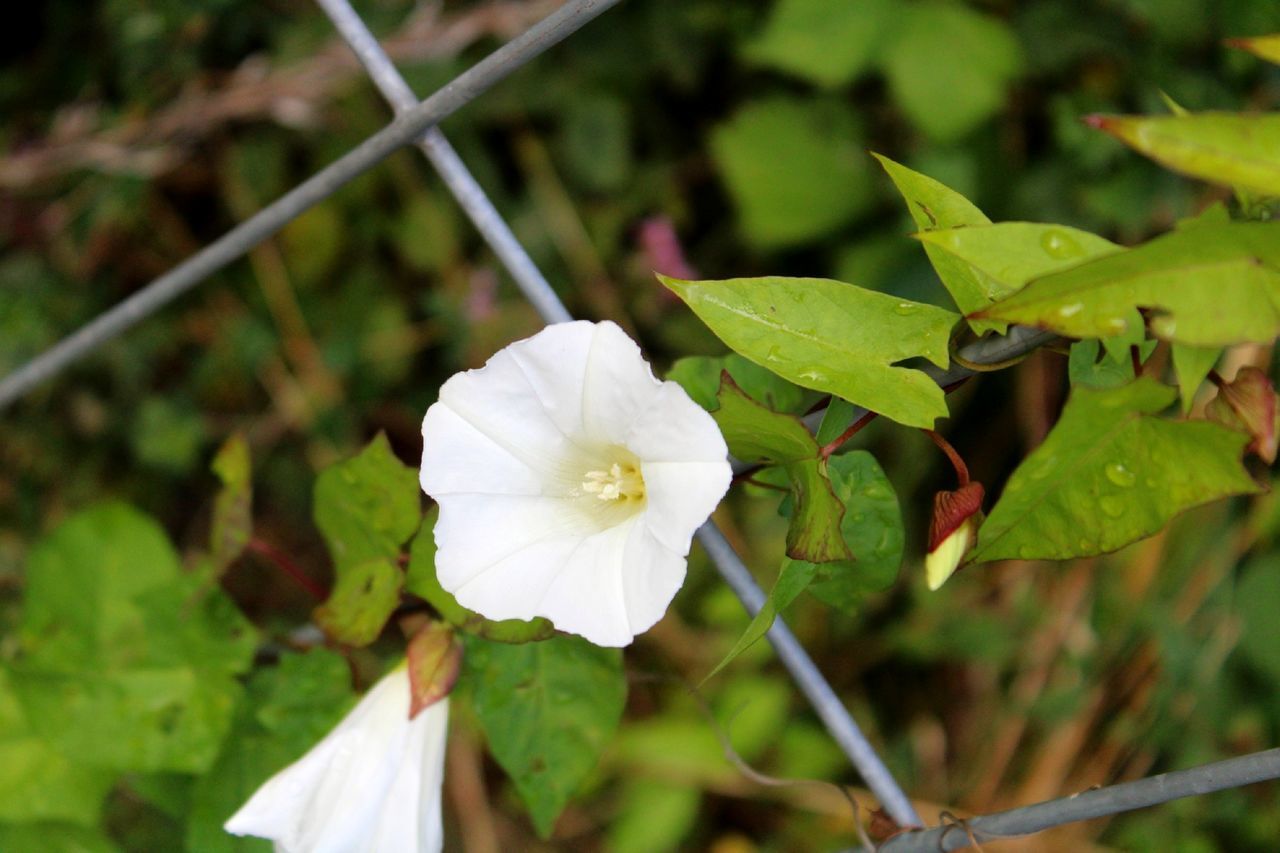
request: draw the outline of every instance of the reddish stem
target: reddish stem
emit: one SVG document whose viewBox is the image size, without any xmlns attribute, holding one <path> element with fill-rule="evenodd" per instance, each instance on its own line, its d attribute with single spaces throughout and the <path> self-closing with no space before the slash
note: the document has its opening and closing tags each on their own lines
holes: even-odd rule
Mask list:
<svg viewBox="0 0 1280 853">
<path fill-rule="evenodd" d="M 1133 370 L 1135 377 L 1141 377 L 1143 373 L 1143 366 L 1141 358 L 1140 347 L 1137 345 L 1131 345 L 1129 349 Z"/>
<path fill-rule="evenodd" d="M 968 485 L 970 481 L 970 475 L 966 464 L 951 444 L 937 432 L 927 429 L 921 430 L 946 454 L 952 464 L 957 476 L 959 487 L 962 488 Z"/>
<path fill-rule="evenodd" d="M 1223 388 L 1226 383 L 1224 379 L 1216 370 L 1211 368 L 1206 377 L 1219 389 Z"/>
<path fill-rule="evenodd" d="M 825 462 L 845 443 L 877 416 L 876 412 L 868 411 L 854 422 L 835 439 L 822 447 L 820 451 L 820 458 Z"/>
<path fill-rule="evenodd" d="M 789 488 L 761 481 L 752 476 L 740 477 L 740 482 L 747 483 L 761 488 L 784 492 L 790 492 Z"/>
<path fill-rule="evenodd" d="M 275 565 L 318 601 L 323 601 L 327 596 L 325 592 L 316 582 L 303 572 L 299 566 L 283 551 L 264 541 L 256 538 L 251 538 L 247 544 L 247 550 L 262 557 Z"/>
</svg>

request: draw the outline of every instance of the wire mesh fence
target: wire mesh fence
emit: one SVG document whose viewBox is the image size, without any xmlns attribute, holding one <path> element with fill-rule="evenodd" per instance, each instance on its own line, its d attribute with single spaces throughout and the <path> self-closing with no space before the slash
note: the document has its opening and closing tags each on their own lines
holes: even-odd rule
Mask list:
<svg viewBox="0 0 1280 853">
<path fill-rule="evenodd" d="M 14 403 L 23 395 L 201 283 L 321 201 L 408 144 L 419 148 L 542 320 L 548 323 L 569 321 L 572 316 L 437 125 L 511 74 L 620 2 L 616 0 L 572 0 L 420 102 L 348 0 L 317 0 L 393 111 L 394 121 L 349 152 L 184 261 L 0 380 L 0 411 Z M 1280 749 L 1269 750 L 980 817 L 948 820 L 938 827 L 925 829 L 907 793 L 901 788 L 837 694 L 780 616 L 767 634 L 779 658 L 828 731 L 888 815 L 903 831 L 877 847 L 882 850 L 948 850 L 1032 833 L 1058 826 L 1280 777 Z M 949 370 L 930 369 L 931 376 L 944 388 L 970 377 L 976 366 L 1015 359 L 1053 340 L 1053 335 L 1015 326 L 1006 335 L 987 337 L 961 350 L 959 362 Z M 765 594 L 721 531 L 710 521 L 698 533 L 699 541 L 746 611 L 754 616 L 765 603 Z"/>
</svg>

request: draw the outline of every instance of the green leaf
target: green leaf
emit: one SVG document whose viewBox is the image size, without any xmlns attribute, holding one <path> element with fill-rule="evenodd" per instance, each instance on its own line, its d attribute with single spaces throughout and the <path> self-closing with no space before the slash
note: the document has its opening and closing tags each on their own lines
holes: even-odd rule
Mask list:
<svg viewBox="0 0 1280 853">
<path fill-rule="evenodd" d="M 326 649 L 314 649 L 304 654 L 285 653 L 277 666 L 257 670 L 249 682 L 246 701 L 242 704 L 234 727 L 211 769 L 196 780 L 187 826 L 186 849 L 206 853 L 245 853 L 271 850 L 270 843 L 257 839 L 233 836 L 223 831 L 222 824 L 241 807 L 264 781 L 312 748 L 349 710 L 355 699 L 351 686 L 350 669 L 342 656 Z"/>
<path fill-rule="evenodd" d="M 978 317 L 1038 326 L 1072 337 L 1111 337 L 1133 332 L 1138 307 L 1157 311 L 1149 326 L 1159 338 L 1197 346 L 1218 346 L 1247 341 L 1270 342 L 1280 330 L 1280 223 L 1232 223 L 1223 225 L 1206 224 L 1171 232 L 1126 252 L 1107 256 L 1031 282 L 1021 291 L 979 313 Z"/>
<path fill-rule="evenodd" d="M 1190 411 L 1196 393 L 1202 383 L 1222 355 L 1222 347 L 1198 347 L 1175 343 L 1171 347 L 1171 353 L 1179 388 L 1182 412 L 1186 414 Z"/>
<path fill-rule="evenodd" d="M 120 849 L 113 841 L 96 829 L 56 823 L 39 823 L 13 826 L 0 825 L 0 849 L 8 853 L 116 853 Z"/>
<path fill-rule="evenodd" d="M 943 0 L 927 0 L 909 4 L 897 4 L 894 11 L 900 19 L 891 41 L 883 47 L 881 61 L 895 102 L 917 126 L 937 142 L 950 142 L 964 136 L 1002 108 L 1007 85 L 1023 70 L 1023 52 L 1011 29 L 999 19 L 973 11 L 962 4 Z"/>
<path fill-rule="evenodd" d="M 608 829 L 608 849 L 614 853 L 650 853 L 657 850 L 678 850 L 696 824 L 702 794 L 699 788 L 689 784 L 632 776 L 625 779 L 619 806 L 619 813 L 610 821 Z"/>
<path fill-rule="evenodd" d="M 1206 421 L 1171 421 L 1151 416 L 1169 406 L 1177 396 L 1175 390 L 1145 376 L 1128 385 L 1111 389 L 1074 388 L 1059 420 L 1042 445 L 1030 454 L 1012 475 L 999 500 L 981 528 L 973 560 L 1021 559 L 1062 559 L 1107 553 L 1160 530 L 1171 518 L 1186 509 L 1230 495 L 1254 493 L 1259 489 L 1240 462 L 1247 436 Z"/>
<path fill-rule="evenodd" d="M 1280 609 L 1280 564 L 1273 553 L 1250 562 L 1236 590 L 1235 600 L 1242 626 L 1240 637 L 1240 649 L 1249 660 L 1276 683 L 1280 683 L 1280 619 L 1275 618 Z"/>
<path fill-rule="evenodd" d="M 749 239 L 763 247 L 780 247 L 805 242 L 833 231 L 866 210 L 875 202 L 870 175 L 861 152 L 861 131 L 847 107 L 840 103 L 806 102 L 791 98 L 775 98 L 748 104 L 712 132 L 710 146 L 714 161 L 738 210 L 742 227 Z"/>
<path fill-rule="evenodd" d="M 935 418 L 947 415 L 943 392 L 926 374 L 895 363 L 920 356 L 943 368 L 947 365 L 950 329 L 958 317 L 951 312 L 830 280 L 774 277 L 693 282 L 659 276 L 728 346 L 749 359 L 802 386 L 833 394 L 909 426 L 932 427 Z"/>
<path fill-rule="evenodd" d="M 402 546 L 418 527 L 421 517 L 417 472 L 396 459 L 384 434 L 379 434 L 357 455 L 321 471 L 315 483 L 313 513 L 315 522 L 325 539 L 339 574 L 347 567 L 377 559 L 395 562 Z"/>
<path fill-rule="evenodd" d="M 711 412 L 733 456 L 745 462 L 787 463 L 817 458 L 819 448 L 813 436 L 797 417 L 774 412 L 747 396 L 725 371 L 721 376 L 721 384 L 717 395 L 718 407 Z"/>
<path fill-rule="evenodd" d="M 678 359 L 668 372 L 666 378 L 681 385 L 694 401 L 709 411 L 718 407 L 717 397 L 721 382 L 721 374 L 727 371 L 737 385 L 750 397 L 776 412 L 797 413 L 807 408 L 815 394 L 784 379 L 771 371 L 752 362 L 735 353 L 719 357 L 691 356 Z"/>
<path fill-rule="evenodd" d="M 1207 112 L 1178 116 L 1090 116 L 1088 122 L 1171 170 L 1221 185 L 1240 188 L 1267 196 L 1280 196 L 1280 113 L 1248 114 Z"/>
<path fill-rule="evenodd" d="M 57 751 L 34 731 L 12 688 L 8 670 L 0 665 L 0 823 L 24 823 L 40 821 L 59 821 L 86 826 L 97 825 L 102 804 L 116 777 L 115 772 L 95 768 Z M 13 850 L 10 845 L 0 849 Z"/>
<path fill-rule="evenodd" d="M 854 557 L 841 533 L 841 523 L 844 513 L 844 508 L 832 489 L 827 473 L 827 464 L 821 460 L 814 458 L 788 463 L 785 468 L 790 482 L 793 507 L 786 543 L 787 556 L 820 564 Z"/>
<path fill-rule="evenodd" d="M 248 447 L 242 435 L 237 433 L 228 438 L 213 460 L 211 468 L 221 481 L 222 487 L 215 499 L 210 540 L 210 552 L 215 574 L 219 575 L 242 554 L 252 534 L 252 498 L 251 465 Z"/>
<path fill-rule="evenodd" d="M 936 246 L 969 266 L 983 291 L 983 304 L 996 302 L 1022 289 L 1028 281 L 1076 266 L 1086 261 L 1122 251 L 1122 247 L 1088 232 L 1060 225 L 1023 222 L 1003 222 L 989 225 L 976 225 L 924 231 L 917 236 L 928 245 Z"/>
<path fill-rule="evenodd" d="M 891 179 L 906 203 L 908 210 L 920 232 L 960 227 L 989 225 L 990 221 L 985 214 L 960 194 L 933 179 L 881 155 L 873 153 Z M 924 249 L 937 275 L 962 313 L 969 314 L 988 305 L 988 287 L 973 266 L 925 240 Z M 979 334 L 992 329 L 1003 332 L 1007 324 L 969 320 L 970 326 Z"/>
<path fill-rule="evenodd" d="M 859 409 L 851 403 L 838 397 L 830 398 L 815 436 L 816 440 L 820 447 L 824 447 L 844 434 L 847 429 L 852 426 Z"/>
<path fill-rule="evenodd" d="M 871 64 L 886 33 L 896 22 L 898 5 L 892 0 L 862 0 L 858 2 L 833 4 L 826 0 L 780 0 L 774 7 L 765 29 L 746 47 L 744 54 L 749 60 L 787 72 L 825 87 L 838 87 L 854 80 Z"/>
<path fill-rule="evenodd" d="M 417 473 L 396 459 L 384 434 L 380 434 L 356 456 L 325 469 L 316 480 L 313 515 L 334 559 L 336 579 L 331 595 L 315 612 L 316 621 L 337 641 L 360 647 L 375 640 L 398 601 L 402 576 L 396 564 L 403 544 L 420 525 L 421 515 Z"/>
<path fill-rule="evenodd" d="M 1268 62 L 1280 64 L 1280 33 L 1268 35 L 1262 35 L 1249 38 L 1237 38 L 1227 40 L 1227 44 L 1233 47 L 1245 50 Z"/>
<path fill-rule="evenodd" d="M 765 635 L 779 614 L 799 596 L 815 577 L 818 567 L 815 563 L 797 560 L 786 560 L 761 609 L 755 614 L 742 635 L 727 654 L 708 674 L 700 684 L 704 684 L 720 672 L 730 663 Z"/>
<path fill-rule="evenodd" d="M 547 639 L 555 635 L 555 629 L 550 621 L 540 617 L 527 621 L 514 619 L 497 621 L 489 620 L 461 606 L 452 595 L 444 590 L 438 580 L 435 569 L 436 544 L 433 531 L 440 509 L 432 505 L 410 547 L 410 558 L 405 577 L 405 589 L 431 604 L 445 621 L 464 631 L 498 642 L 521 643 Z"/>
<path fill-rule="evenodd" d="M 314 610 L 314 619 L 330 638 L 340 643 L 358 647 L 367 645 L 377 638 L 399 601 L 403 575 L 398 566 L 384 560 L 372 560 L 347 566 L 338 575 L 337 582 L 328 599 Z"/>
<path fill-rule="evenodd" d="M 1101 343 L 1095 339 L 1087 339 L 1071 344 L 1068 362 L 1069 381 L 1072 386 L 1082 385 L 1097 388 L 1111 388 L 1127 384 L 1135 378 L 1131 356 L 1127 351 L 1121 360 L 1103 356 Z M 1145 341 L 1140 346 L 1140 357 L 1144 362 L 1157 345 L 1157 341 Z"/>
<path fill-rule="evenodd" d="M 249 667 L 256 643 L 253 629 L 222 591 L 205 587 L 197 576 L 180 574 L 177 556 L 156 522 L 126 505 L 107 504 L 76 514 L 33 548 L 27 569 L 28 594 L 21 635 L 25 653 L 10 679 L 31 724 L 43 738 L 84 763 L 125 770 L 201 772 L 210 764 L 229 726 L 241 689 L 235 677 Z"/>
<path fill-rule="evenodd" d="M 513 781 L 530 812 L 539 836 L 548 837 L 559 814 L 587 777 L 618 726 L 626 700 L 627 689 L 620 650 L 597 647 L 579 637 L 557 637 L 546 642 L 511 645 L 472 639 L 467 644 L 463 676 L 471 686 L 474 711 L 487 739 L 491 753 Z"/>
<path fill-rule="evenodd" d="M 889 587 L 896 579 L 901 565 L 905 537 L 901 513 L 895 491 L 873 455 L 865 451 L 860 450 L 832 457 L 827 463 L 827 472 L 837 499 L 843 504 L 844 512 L 840 524 L 843 539 L 852 553 L 853 559 L 820 564 L 808 591 L 824 603 L 846 612 L 853 612 L 869 594 Z M 784 558 L 784 570 L 791 560 Z"/>
</svg>

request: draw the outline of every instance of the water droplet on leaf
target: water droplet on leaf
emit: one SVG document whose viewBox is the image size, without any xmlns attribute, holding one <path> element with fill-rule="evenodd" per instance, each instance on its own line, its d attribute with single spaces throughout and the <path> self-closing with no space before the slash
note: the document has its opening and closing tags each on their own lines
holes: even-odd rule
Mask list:
<svg viewBox="0 0 1280 853">
<path fill-rule="evenodd" d="M 1131 487 L 1136 481 L 1136 475 L 1124 465 L 1122 463 L 1114 462 L 1108 464 L 1105 469 L 1106 478 L 1114 484 L 1121 487 Z"/>
</svg>

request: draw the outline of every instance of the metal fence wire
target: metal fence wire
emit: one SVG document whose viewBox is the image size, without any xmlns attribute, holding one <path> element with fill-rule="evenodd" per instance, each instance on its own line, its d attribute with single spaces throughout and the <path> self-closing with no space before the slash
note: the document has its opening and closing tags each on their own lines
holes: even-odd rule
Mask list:
<svg viewBox="0 0 1280 853">
<path fill-rule="evenodd" d="M 567 310 L 437 125 L 506 77 L 620 2 L 616 0 L 572 0 L 420 102 L 348 0 L 317 0 L 396 115 L 388 126 L 209 245 L 0 380 L 0 411 L 11 405 L 33 387 L 55 377 L 63 368 L 120 334 L 237 259 L 298 216 L 407 144 L 418 146 L 533 307 L 548 324 L 572 319 Z M 1280 777 L 1280 748 L 1085 792 L 1008 811 L 927 828 L 861 729 L 780 616 L 766 635 L 790 675 L 885 812 L 901 827 L 910 828 L 878 846 L 884 851 L 941 851 L 1032 833 L 1071 822 L 1112 815 L 1177 799 Z M 762 607 L 766 596 L 722 533 L 709 521 L 696 535 L 721 575 L 752 616 Z M 1016 326 L 1007 335 L 985 338 L 961 351 L 966 362 L 989 365 L 1032 351 L 1052 336 Z M 938 384 L 948 385 L 972 373 L 964 367 L 931 372 Z"/>
</svg>

